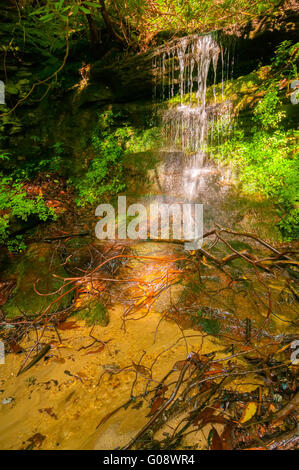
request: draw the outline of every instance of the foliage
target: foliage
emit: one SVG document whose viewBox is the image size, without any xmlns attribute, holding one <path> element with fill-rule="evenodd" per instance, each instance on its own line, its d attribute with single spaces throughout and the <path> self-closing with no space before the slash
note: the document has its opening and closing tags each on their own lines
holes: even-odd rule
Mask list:
<svg viewBox="0 0 299 470">
<path fill-rule="evenodd" d="M 11 160 L 7 167 L 7 171 L 12 179 L 16 181 L 28 181 L 40 173 L 42 173 L 49 178 L 52 174 L 62 173 L 63 167 L 64 148 L 61 142 L 56 142 L 53 146 L 48 149 L 49 155 L 44 155 L 40 148 L 38 148 L 38 152 L 33 153 L 26 159 L 20 163 L 12 159 L 6 158 L 6 160 Z M 38 143 L 40 140 L 38 136 L 31 136 L 32 140 Z"/>
<path fill-rule="evenodd" d="M 142 131 L 138 131 L 122 121 L 122 117 L 119 113 L 115 114 L 111 110 L 98 115 L 98 122 L 92 134 L 91 139 L 92 148 L 95 156 L 88 164 L 87 172 L 81 177 L 71 181 L 74 185 L 78 194 L 77 203 L 80 207 L 89 204 L 94 204 L 102 197 L 109 194 L 109 196 L 117 194 L 125 188 L 123 169 L 123 161 L 125 156 L 129 154 L 144 151 L 152 146 L 157 137 L 157 130 L 153 128 Z M 122 125 L 118 127 L 118 121 L 121 121 Z"/>
<path fill-rule="evenodd" d="M 285 41 L 277 48 L 275 56 L 272 62 L 271 73 L 267 81 L 263 83 L 257 91 L 257 95 L 262 91 L 265 95 L 255 104 L 250 126 L 246 126 L 240 119 L 233 135 L 228 134 L 223 144 L 212 148 L 215 158 L 238 169 L 243 188 L 248 193 L 261 193 L 268 197 L 272 198 L 277 205 L 279 214 L 281 218 L 279 225 L 285 237 L 298 237 L 299 223 L 298 196 L 299 182 L 299 161 L 297 147 L 298 131 L 294 129 L 287 129 L 286 114 L 282 107 L 282 101 L 281 80 L 287 77 L 293 79 L 297 71 L 293 64 L 294 52 L 298 56 L 298 45 L 292 45 L 289 41 Z M 278 69 L 279 65 L 282 65 L 282 69 Z"/>
<path fill-rule="evenodd" d="M 53 209 L 46 206 L 45 202 L 41 194 L 32 198 L 28 197 L 23 185 L 21 182 L 14 182 L 12 178 L 3 176 L 0 171 L 0 244 L 5 243 L 11 251 L 20 251 L 26 247 L 20 234 L 11 239 L 10 236 L 13 230 L 13 224 L 15 220 L 27 221 L 29 217 L 34 216 L 43 221 L 56 217 Z"/>
<path fill-rule="evenodd" d="M 72 181 L 76 187 L 78 194 L 77 205 L 84 206 L 88 204 L 93 204 L 102 196 L 106 193 L 115 194 L 122 190 L 125 186 L 121 179 L 123 170 L 122 164 L 122 160 L 125 150 L 125 146 L 130 136 L 130 128 L 113 128 L 113 113 L 109 111 L 98 116 L 98 122 L 91 137 L 92 145 L 96 155 L 88 164 L 88 170 L 82 178 Z"/>
<path fill-rule="evenodd" d="M 261 15 L 274 15 L 280 2 L 276 0 L 268 0 L 261 2 L 238 0 L 222 0 L 216 3 L 212 0 L 189 0 L 185 2 L 181 0 L 155 0 L 154 2 L 146 0 L 62 0 L 37 2 L 33 0 L 23 0 L 4 7 L 0 15 L 3 19 L 0 31 L 0 56 L 4 65 L 8 108 L 4 107 L 1 115 L 2 127 L 10 125 L 10 133 L 17 132 L 21 129 L 16 121 L 12 127 L 11 110 L 27 101 L 31 103 L 40 101 L 52 90 L 68 89 L 75 85 L 82 63 L 89 63 L 92 57 L 101 55 L 107 44 L 111 44 L 111 38 L 118 47 L 135 50 L 145 50 L 155 42 L 161 41 L 162 37 L 215 30 L 236 24 L 241 25 Z M 16 66 L 22 64 L 31 65 L 31 74 L 23 76 L 24 69 L 12 74 L 9 71 L 10 61 Z"/>
<path fill-rule="evenodd" d="M 267 92 L 263 99 L 259 101 L 255 108 L 253 113 L 255 117 L 254 121 L 262 126 L 262 128 L 266 130 L 275 129 L 285 116 L 285 112 L 277 110 L 280 100 L 279 95 L 277 87 L 272 86 Z"/>
<path fill-rule="evenodd" d="M 272 61 L 272 72 L 276 72 L 281 75 L 289 79 L 297 78 L 298 74 L 297 66 L 299 57 L 299 43 L 293 44 L 292 45 L 292 41 L 286 40 L 281 43 L 277 48 L 274 57 Z"/>
<path fill-rule="evenodd" d="M 128 46 L 145 48 L 154 37 L 159 33 L 183 31 L 187 33 L 198 31 L 205 32 L 236 24 L 241 25 L 261 15 L 273 16 L 280 3 L 279 0 L 266 0 L 260 2 L 241 0 L 223 0 L 215 2 L 214 0 L 205 0 L 200 2 L 193 0 L 184 1 L 180 0 L 155 0 L 154 2 L 146 0 L 96 0 L 92 1 L 78 0 L 68 0 L 48 1 L 36 4 L 33 0 L 28 0 L 24 2 L 22 10 L 18 10 L 19 17 L 16 28 L 18 30 L 26 30 L 29 41 L 36 42 L 36 46 L 40 48 L 36 35 L 38 35 L 38 27 L 37 22 L 41 22 L 43 36 L 41 44 L 46 40 L 51 47 L 61 46 L 60 41 L 63 41 L 63 33 L 68 28 L 72 35 L 89 31 L 91 41 L 95 39 L 95 28 L 97 32 L 96 37 L 101 37 L 101 31 L 106 31 L 118 41 Z"/>
<path fill-rule="evenodd" d="M 37 166 L 36 170 L 39 171 L 46 171 L 49 173 L 57 173 L 61 168 L 63 160 L 63 156 L 64 152 L 63 144 L 60 142 L 56 142 L 52 147 L 53 152 L 53 156 L 40 160 Z"/>
</svg>

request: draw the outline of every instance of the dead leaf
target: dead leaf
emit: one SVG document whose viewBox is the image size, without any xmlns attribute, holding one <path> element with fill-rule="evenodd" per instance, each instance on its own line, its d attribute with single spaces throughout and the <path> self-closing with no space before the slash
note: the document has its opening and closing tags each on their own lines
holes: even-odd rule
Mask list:
<svg viewBox="0 0 299 470">
<path fill-rule="evenodd" d="M 23 350 L 19 344 L 15 341 L 13 341 L 15 340 L 11 341 L 9 345 L 12 352 L 17 354 L 18 353 L 22 352 Z"/>
<path fill-rule="evenodd" d="M 57 328 L 60 330 L 69 330 L 73 329 L 80 328 L 79 325 L 77 325 L 75 321 L 70 321 L 68 322 L 62 322 L 57 325 Z"/>
<path fill-rule="evenodd" d="M 216 429 L 214 427 L 213 430 L 213 434 L 211 446 L 211 450 L 223 450 L 223 448 L 222 441 Z"/>
<path fill-rule="evenodd" d="M 61 364 L 65 363 L 65 359 L 61 357 L 55 357 L 53 362 L 60 364 Z"/>
<path fill-rule="evenodd" d="M 87 355 L 98 353 L 102 351 L 104 349 L 105 345 L 101 344 L 97 349 L 90 351 L 86 353 L 84 354 Z"/>
<path fill-rule="evenodd" d="M 45 345 L 41 350 L 32 360 L 28 365 L 18 371 L 17 376 L 28 370 L 34 365 L 41 360 L 44 355 L 51 349 L 51 347 L 48 343 L 48 345 Z"/>
<path fill-rule="evenodd" d="M 242 414 L 240 421 L 241 425 L 242 424 L 250 420 L 255 414 L 257 410 L 258 406 L 256 402 L 249 402 L 245 407 Z"/>
<path fill-rule="evenodd" d="M 207 371 L 203 374 L 206 376 L 207 375 L 215 375 L 220 374 L 224 372 L 226 372 L 222 369 L 215 369 L 213 370 Z"/>
<path fill-rule="evenodd" d="M 268 410 L 273 413 L 275 413 L 277 410 L 275 406 L 271 403 L 270 404 Z"/>
<path fill-rule="evenodd" d="M 152 376 L 150 375 L 150 371 L 145 367 L 141 365 L 135 364 L 133 361 L 133 365 L 136 371 L 141 374 L 147 377 L 148 377 Z"/>
<path fill-rule="evenodd" d="M 43 442 L 46 438 L 47 437 L 39 433 L 36 433 L 30 438 L 26 441 L 28 442 L 30 447 L 40 447 Z"/>
<path fill-rule="evenodd" d="M 234 427 L 235 427 L 233 423 L 228 423 L 225 427 L 223 432 L 221 436 L 222 442 L 223 450 L 232 450 L 234 446 L 233 445 L 233 435 Z"/>
<path fill-rule="evenodd" d="M 185 360 L 180 361 L 176 362 L 173 368 L 173 370 L 182 370 L 187 363 L 189 361 Z"/>
<path fill-rule="evenodd" d="M 42 409 L 39 409 L 40 414 L 41 413 L 45 412 L 46 413 L 51 417 L 57 420 L 58 419 L 56 414 L 53 412 L 53 408 L 46 408 Z"/>
<path fill-rule="evenodd" d="M 203 411 L 198 414 L 198 416 L 194 419 L 193 423 L 194 425 L 198 425 L 201 422 L 209 422 L 208 420 L 214 415 L 215 411 L 214 409 L 210 407 L 206 407 Z"/>
<path fill-rule="evenodd" d="M 164 400 L 164 398 L 160 396 L 158 396 L 153 402 L 150 413 L 146 416 L 148 417 L 154 415 L 156 412 L 161 406 Z"/>
<path fill-rule="evenodd" d="M 168 389 L 169 388 L 165 385 L 163 385 L 161 389 L 159 389 L 156 393 L 157 395 L 161 395 L 165 393 Z"/>
</svg>

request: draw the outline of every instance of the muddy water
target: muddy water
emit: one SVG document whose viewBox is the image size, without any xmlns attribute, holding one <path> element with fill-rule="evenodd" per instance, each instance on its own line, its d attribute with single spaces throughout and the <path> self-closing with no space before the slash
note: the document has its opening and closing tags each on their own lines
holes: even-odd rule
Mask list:
<svg viewBox="0 0 299 470">
<path fill-rule="evenodd" d="M 106 283 L 111 297 L 108 307 L 109 322 L 107 326 L 89 327 L 75 316 L 69 318 L 75 321 L 71 329 L 59 331 L 60 339 L 52 326 L 32 332 L 20 343 L 24 350 L 29 349 L 37 338 L 42 336 L 42 344 L 51 344 L 51 350 L 41 361 L 19 376 L 17 374 L 26 356 L 25 352 L 7 354 L 5 365 L 1 365 L 0 390 L 0 449 L 38 448 L 43 449 L 112 449 L 126 445 L 129 441 L 148 420 L 151 407 L 150 398 L 143 394 L 149 388 L 153 388 L 178 361 L 185 359 L 192 350 L 203 354 L 215 353 L 216 359 L 227 356 L 232 344 L 246 343 L 246 319 L 251 318 L 253 335 L 259 330 L 258 345 L 264 345 L 274 341 L 279 342 L 281 333 L 294 334 L 296 309 L 292 295 L 279 271 L 276 275 L 261 273 L 263 281 L 270 284 L 275 315 L 265 323 L 268 307 L 266 290 L 256 278 L 254 270 L 238 261 L 233 262 L 228 271 L 238 282 L 231 288 L 227 288 L 229 276 L 204 258 L 200 264 L 200 277 L 181 245 L 139 241 L 125 243 L 129 257 L 112 278 L 116 281 L 102 281 L 110 277 L 104 272 L 93 282 Z M 232 185 L 223 190 L 222 179 L 211 176 L 215 187 L 219 186 L 218 195 L 210 189 L 211 205 L 217 203 L 213 216 L 222 210 L 222 221 L 228 223 L 234 215 L 234 226 L 246 230 L 258 227 L 262 236 L 265 229 L 261 223 L 266 217 L 263 204 L 239 201 L 237 208 Z M 216 319 L 220 326 L 220 332 L 208 334 L 193 320 L 199 308 L 209 319 Z M 152 190 L 158 194 L 169 181 L 169 166 L 163 157 Z M 234 381 L 231 387 L 248 392 L 256 388 L 261 379 L 249 377 Z M 205 448 L 209 425 L 204 431 L 191 436 L 185 444 Z M 92 293 L 87 282 L 78 286 L 77 304 Z M 132 398 L 137 397 L 128 408 L 122 408 L 105 421 L 105 417 Z M 225 255 L 225 247 L 216 247 L 215 255 Z M 94 239 L 91 244 L 98 249 L 104 245 Z M 206 248 L 212 245 L 213 239 L 207 239 Z M 232 207 L 230 212 L 222 208 Z M 253 244 L 254 251 L 260 249 Z M 152 373 L 149 381 L 148 370 Z"/>
<path fill-rule="evenodd" d="M 146 421 L 149 410 L 146 400 L 141 410 L 132 410 L 128 413 L 122 411 L 99 430 L 96 429 L 102 418 L 129 399 L 136 371 L 133 364 L 138 364 L 141 357 L 143 366 L 150 366 L 156 358 L 160 355 L 154 366 L 152 375 L 153 385 L 167 373 L 170 365 L 187 354 L 186 344 L 182 339 L 180 328 L 174 321 L 163 320 L 161 313 L 169 303 L 169 298 L 165 296 L 157 301 L 157 309 L 138 308 L 136 312 L 127 315 L 124 329 L 123 319 L 127 304 L 114 302 L 109 311 L 110 321 L 107 327 L 96 326 L 90 335 L 91 328 L 87 328 L 84 322 L 77 322 L 74 330 L 60 331 L 61 341 L 60 344 L 53 329 L 49 328 L 43 336 L 43 342 L 52 345 L 50 356 L 17 378 L 16 374 L 24 360 L 24 354 L 9 354 L 6 359 L 6 364 L 1 367 L 1 401 L 13 399 L 10 403 L 0 406 L 0 448 L 5 449 L 17 449 L 24 448 L 33 443 L 33 448 L 52 449 L 89 449 L 114 448 L 125 444 Z M 126 266 L 124 274 L 136 277 L 150 283 L 152 279 L 161 278 L 161 283 L 169 270 L 176 269 L 168 246 L 141 245 L 136 249 L 145 256 L 156 256 L 156 261 L 141 262 L 134 260 Z M 203 341 L 201 333 L 185 329 L 185 336 L 192 335 L 188 342 L 188 350 L 196 350 L 203 346 L 206 352 L 220 348 L 218 342 L 207 338 Z M 127 300 L 139 298 L 143 291 L 139 287 L 132 288 L 129 283 L 121 288 L 127 296 Z M 133 391 L 134 396 L 141 394 L 147 382 L 147 377 L 139 376 Z M 86 349 L 93 341 L 93 337 L 108 343 L 102 351 L 98 352 L 100 342 Z M 30 334 L 27 341 L 22 343 L 23 348 L 32 344 L 35 336 Z M 179 294 L 181 287 L 175 287 L 171 294 L 174 301 Z M 166 256 L 170 257 L 167 263 L 163 262 Z M 119 288 L 113 288 L 116 294 Z"/>
</svg>

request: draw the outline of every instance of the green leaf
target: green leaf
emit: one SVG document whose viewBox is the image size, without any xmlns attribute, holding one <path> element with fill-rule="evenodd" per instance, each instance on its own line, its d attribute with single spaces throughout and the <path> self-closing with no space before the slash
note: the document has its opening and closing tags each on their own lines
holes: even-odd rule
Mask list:
<svg viewBox="0 0 299 470">
<path fill-rule="evenodd" d="M 84 4 L 91 7 L 96 8 L 101 8 L 101 4 L 100 6 L 99 4 L 87 1 L 85 1 Z"/>
<path fill-rule="evenodd" d="M 53 15 L 55 14 L 52 13 L 48 14 L 44 16 L 41 17 L 40 20 L 46 22 L 50 20 L 55 16 Z"/>
<path fill-rule="evenodd" d="M 80 7 L 78 8 L 86 14 L 90 14 L 91 13 L 90 10 L 89 10 L 86 8 L 82 6 L 78 6 Z"/>
</svg>

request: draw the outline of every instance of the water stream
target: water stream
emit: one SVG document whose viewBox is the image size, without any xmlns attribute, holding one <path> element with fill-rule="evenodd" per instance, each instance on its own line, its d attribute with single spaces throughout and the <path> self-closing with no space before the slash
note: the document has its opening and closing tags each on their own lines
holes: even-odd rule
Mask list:
<svg viewBox="0 0 299 470">
<path fill-rule="evenodd" d="M 146 397 L 141 404 L 124 408 L 120 407 L 130 396 L 143 394 L 148 378 L 136 375 L 136 364 L 151 368 L 153 384 L 158 383 L 176 361 L 183 360 L 190 351 L 200 351 L 201 355 L 217 351 L 217 358 L 225 356 L 224 347 L 231 347 L 232 341 L 244 341 L 246 319 L 251 318 L 253 330 L 263 326 L 267 307 L 267 291 L 256 281 L 254 269 L 248 269 L 245 279 L 239 263 L 234 265 L 228 274 L 242 283 L 228 290 L 229 276 L 203 259 L 199 276 L 189 265 L 187 274 L 181 277 L 179 261 L 187 257 L 182 247 L 164 242 L 144 241 L 100 242 L 92 236 L 88 244 L 75 249 L 71 244 L 59 248 L 69 250 L 68 259 L 78 259 L 80 250 L 88 257 L 85 267 L 91 268 L 101 260 L 119 253 L 129 253 L 131 257 L 125 263 L 98 271 L 92 279 L 77 281 L 75 304 L 79 306 L 105 292 L 111 297 L 108 306 L 109 324 L 91 329 L 80 319 L 73 328 L 60 331 L 61 344 L 53 327 L 46 330 L 43 340 L 53 346 L 47 358 L 20 376 L 16 375 L 24 359 L 22 354 L 9 354 L 0 382 L 2 388 L 0 398 L 13 398 L 11 404 L 0 407 L 0 448 L 25 448 L 35 439 L 35 448 L 50 449 L 113 449 L 126 444 L 148 420 L 150 404 Z M 239 211 L 235 195 L 231 200 L 232 185 L 228 183 L 229 173 L 212 162 L 209 146 L 215 135 L 221 134 L 221 128 L 231 125 L 231 113 L 229 105 L 218 107 L 215 96 L 214 103 L 207 103 L 207 88 L 230 77 L 233 60 L 233 53 L 212 35 L 192 35 L 166 44 L 155 52 L 153 59 L 156 81 L 154 93 L 155 108 L 163 133 L 163 143 L 159 151 L 160 163 L 149 174 L 151 194 L 165 201 L 196 201 L 204 204 L 204 226 L 209 229 L 215 222 L 235 224 L 231 210 Z M 229 339 L 211 334 L 201 334 L 201 328 L 192 321 L 200 306 L 207 317 L 220 322 L 221 332 L 229 335 Z M 286 318 L 294 316 L 294 309 L 291 303 L 285 307 L 278 294 L 283 287 L 274 280 L 274 293 L 272 301 L 281 320 L 278 327 L 289 329 Z M 54 254 L 51 246 L 41 243 L 31 247 L 33 259 L 40 257 L 43 267 L 48 260 L 51 274 Z M 271 323 L 270 334 L 262 330 L 261 341 L 273 340 L 274 335 L 278 333 L 277 326 Z M 32 292 L 32 280 L 40 276 L 29 257 L 30 276 L 28 283 Z M 98 430 L 99 421 L 119 407 L 121 409 Z M 238 387 L 247 391 L 255 388 L 258 381 L 255 377 L 253 386 L 240 380 Z M 205 435 L 196 435 L 196 445 L 206 446 Z M 35 339 L 35 331 L 24 346 L 29 347 Z M 246 290 L 245 281 L 250 286 L 250 296 Z M 138 200 L 143 201 L 144 195 L 141 190 Z M 81 264 L 75 273 L 83 272 Z"/>
<path fill-rule="evenodd" d="M 156 105 L 157 120 L 162 129 L 163 139 L 162 151 L 163 163 L 160 169 L 160 184 L 164 198 L 196 202 L 204 205 L 205 228 L 209 228 L 216 219 L 226 218 L 224 214 L 220 214 L 220 201 L 224 200 L 230 190 L 230 170 L 213 163 L 211 145 L 219 143 L 225 127 L 227 133 L 232 129 L 231 108 L 230 103 L 223 100 L 221 105 L 217 104 L 215 89 L 215 84 L 219 81 L 223 82 L 231 76 L 233 65 L 233 57 L 230 49 L 214 33 L 205 35 L 193 35 L 175 40 L 157 50 L 153 58 L 153 67 L 155 79 L 155 86 L 154 97 Z M 213 87 L 213 101 L 207 102 L 207 90 L 209 86 Z"/>
</svg>

